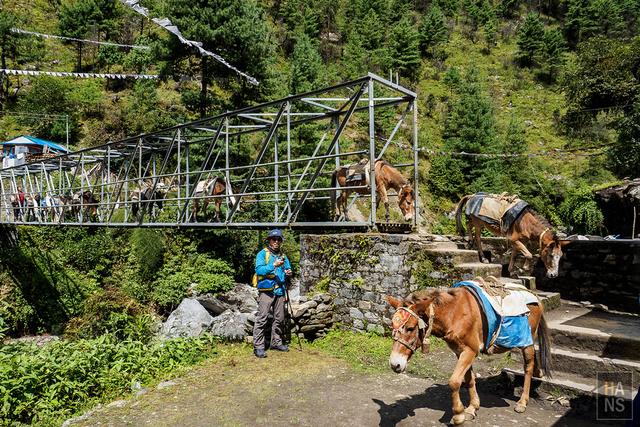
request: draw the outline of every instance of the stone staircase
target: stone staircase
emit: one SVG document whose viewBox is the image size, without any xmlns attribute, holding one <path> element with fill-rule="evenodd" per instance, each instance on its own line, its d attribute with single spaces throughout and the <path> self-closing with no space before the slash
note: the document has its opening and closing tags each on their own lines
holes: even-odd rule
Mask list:
<svg viewBox="0 0 640 427">
<path fill-rule="evenodd" d="M 612 389 L 604 390 L 603 378 L 609 378 L 620 393 L 618 396 L 628 411 L 632 397 L 636 396 L 640 380 L 640 316 L 606 311 L 596 307 L 563 301 L 562 306 L 548 314 L 547 319 L 552 341 L 553 377 L 543 377 L 535 380 L 534 385 L 539 393 L 550 393 L 554 395 L 563 395 L 567 397 L 567 404 L 591 412 L 595 420 L 596 411 L 605 409 L 605 399 L 610 398 Z M 507 379 L 516 386 L 522 383 L 522 368 L 505 368 L 503 372 Z M 511 353 L 514 360 L 521 362 L 521 352 L 515 351 Z"/>
<path fill-rule="evenodd" d="M 559 293 L 535 290 L 535 278 L 510 279 L 501 277 L 502 264 L 485 264 L 478 262 L 477 251 L 460 248 L 460 243 L 449 241 L 437 241 L 422 245 L 435 267 L 454 275 L 457 280 L 472 279 L 477 276 L 492 275 L 505 282 L 514 281 L 523 283 L 538 294 L 545 306 L 546 317 L 552 343 L 551 349 L 553 368 L 553 377 L 535 378 L 533 386 L 536 392 L 573 407 L 580 411 L 591 411 L 595 421 L 597 409 L 603 409 L 605 396 L 610 396 L 596 380 L 598 376 L 618 380 L 625 409 L 629 410 L 631 398 L 636 395 L 640 379 L 640 316 L 605 311 L 596 306 L 588 306 L 561 300 Z M 521 387 L 523 376 L 521 350 L 512 351 L 512 364 L 502 371 L 510 387 Z"/>
</svg>

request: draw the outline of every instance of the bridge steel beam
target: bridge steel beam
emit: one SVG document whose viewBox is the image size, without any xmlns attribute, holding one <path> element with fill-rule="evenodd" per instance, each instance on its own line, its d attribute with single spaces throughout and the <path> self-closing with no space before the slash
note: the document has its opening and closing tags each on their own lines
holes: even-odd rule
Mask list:
<svg viewBox="0 0 640 427">
<path fill-rule="evenodd" d="M 351 187 L 364 193 L 353 197 L 349 206 L 363 210 L 362 220 L 346 221 L 344 217 L 335 218 L 332 197 L 341 189 L 328 184 L 335 169 L 367 159 L 372 163 L 383 157 L 413 179 L 417 201 L 418 157 L 417 97 L 413 91 L 371 73 L 363 77 L 329 87 L 184 123 L 156 131 L 60 155 L 43 154 L 0 170 L 0 225 L 36 225 L 102 227 L 206 227 L 259 229 L 273 227 L 324 230 L 360 230 L 376 228 L 376 192 L 367 186 Z M 210 194 L 197 190 L 199 182 L 214 176 L 225 182 L 226 189 L 220 194 Z M 202 205 L 219 205 L 224 212 L 215 221 L 211 208 L 203 212 Z M 151 199 L 140 199 L 143 188 L 151 195 Z M 370 181 L 375 184 L 375 168 L 370 169 Z M 154 203 L 163 208 L 152 210 Z"/>
</svg>

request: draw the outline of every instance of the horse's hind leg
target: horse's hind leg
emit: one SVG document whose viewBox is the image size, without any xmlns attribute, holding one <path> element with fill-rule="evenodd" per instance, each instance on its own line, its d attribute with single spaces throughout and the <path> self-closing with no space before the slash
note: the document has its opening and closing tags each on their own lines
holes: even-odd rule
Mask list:
<svg viewBox="0 0 640 427">
<path fill-rule="evenodd" d="M 464 410 L 466 420 L 473 420 L 476 416 L 476 412 L 480 406 L 480 400 L 476 388 L 475 375 L 471 366 L 465 374 L 465 382 L 467 383 L 469 392 L 470 399 L 470 403 L 468 407 Z"/>
<path fill-rule="evenodd" d="M 475 241 L 480 262 L 484 263 L 488 263 L 488 260 L 484 257 L 481 240 L 481 232 L 482 228 L 479 224 L 473 223 Z"/>
<path fill-rule="evenodd" d="M 516 412 L 521 413 L 525 412 L 529 399 L 529 397 L 531 382 L 534 370 L 535 360 L 535 349 L 533 345 L 523 348 L 524 370 L 524 384 L 522 394 L 520 399 L 517 403 L 514 409 Z"/>
</svg>

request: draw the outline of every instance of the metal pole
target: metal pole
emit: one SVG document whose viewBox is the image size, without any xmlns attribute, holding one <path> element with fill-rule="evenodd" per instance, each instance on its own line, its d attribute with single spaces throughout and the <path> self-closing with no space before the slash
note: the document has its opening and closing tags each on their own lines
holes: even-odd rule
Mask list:
<svg viewBox="0 0 640 427">
<path fill-rule="evenodd" d="M 418 223 L 418 216 L 420 215 L 419 208 L 420 204 L 419 201 L 418 176 L 419 178 L 418 163 L 418 153 L 419 155 L 418 146 L 418 110 L 417 99 L 414 98 L 413 105 L 413 144 L 414 166 L 414 181 L 413 185 L 415 197 L 414 198 L 414 215 L 413 222 L 414 228 Z"/>
<path fill-rule="evenodd" d="M 226 183 L 225 181 L 226 192 L 227 197 L 232 191 L 231 184 L 229 167 L 230 163 L 229 154 L 229 121 L 228 117 L 225 117 L 225 169 L 226 169 L 225 173 Z M 228 224 L 230 207 L 233 202 L 228 196 L 226 199 L 225 222 Z"/>
<path fill-rule="evenodd" d="M 368 87 L 369 107 L 369 146 L 370 182 L 371 212 L 369 221 L 371 226 L 375 225 L 377 218 L 377 213 L 376 209 L 377 205 L 376 200 L 377 196 L 375 176 L 375 146 L 374 109 L 375 105 L 373 97 L 374 97 L 374 83 L 372 79 L 369 79 Z"/>
<path fill-rule="evenodd" d="M 275 195 L 274 218 L 274 222 L 276 222 L 278 218 L 278 213 L 279 193 L 278 195 L 279 187 L 279 180 L 278 176 L 279 172 L 278 157 L 278 137 L 277 132 L 274 136 L 274 163 L 275 161 L 274 170 L 274 187 Z"/>
<path fill-rule="evenodd" d="M 66 128 L 66 148 L 68 152 L 69 150 L 69 118 L 68 114 L 65 114 Z"/>
</svg>

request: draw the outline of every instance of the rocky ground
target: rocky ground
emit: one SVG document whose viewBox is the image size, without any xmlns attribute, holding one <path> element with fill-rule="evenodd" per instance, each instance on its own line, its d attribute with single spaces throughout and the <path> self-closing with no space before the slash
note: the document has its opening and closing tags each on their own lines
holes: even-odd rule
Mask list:
<svg viewBox="0 0 640 427">
<path fill-rule="evenodd" d="M 428 357 L 434 361 L 433 378 L 420 378 L 388 372 L 362 372 L 339 360 L 308 347 L 286 353 L 269 352 L 266 359 L 259 360 L 252 357 L 250 346 L 238 344 L 221 346 L 220 357 L 205 362 L 182 377 L 164 382 L 129 399 L 114 402 L 65 424 L 76 426 L 250 426 L 258 425 L 289 426 L 433 426 L 448 423 L 451 418 L 450 395 L 446 378 L 456 358 L 444 348 L 437 349 Z M 572 413 L 570 409 L 548 399 L 533 399 L 525 414 L 516 414 L 513 409 L 517 398 L 494 377 L 488 376 L 505 362 L 501 359 L 482 360 L 478 365 L 481 408 L 477 419 L 466 424 L 481 426 L 577 426 L 594 425 L 594 421 Z"/>
</svg>

